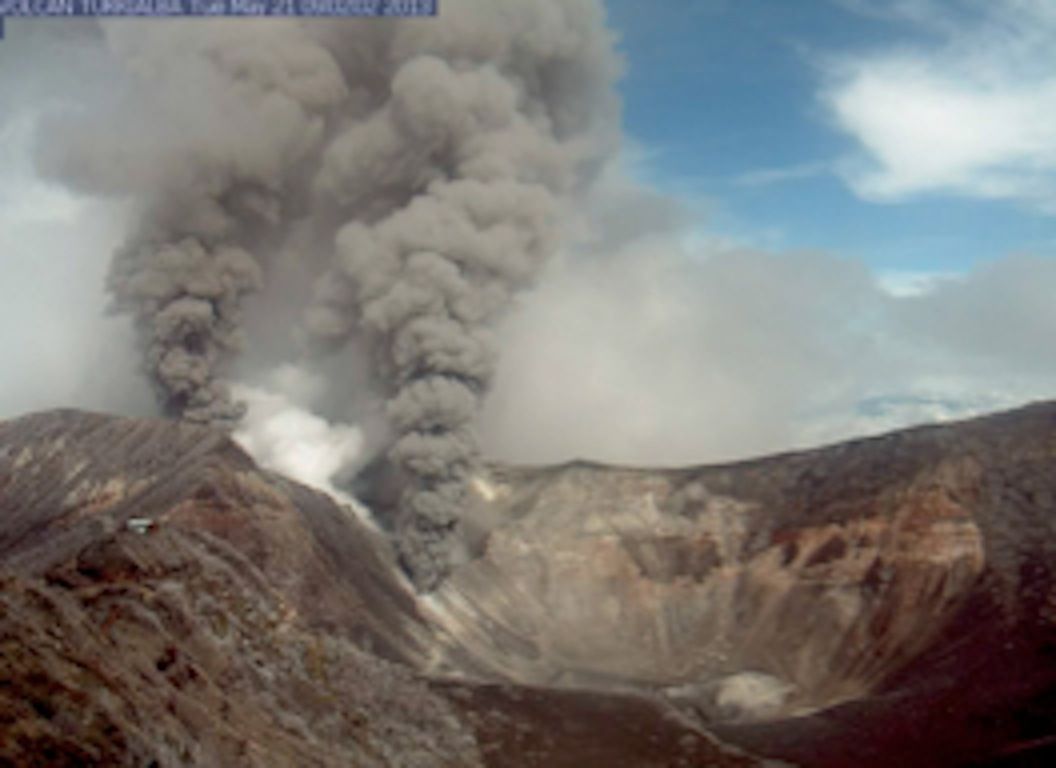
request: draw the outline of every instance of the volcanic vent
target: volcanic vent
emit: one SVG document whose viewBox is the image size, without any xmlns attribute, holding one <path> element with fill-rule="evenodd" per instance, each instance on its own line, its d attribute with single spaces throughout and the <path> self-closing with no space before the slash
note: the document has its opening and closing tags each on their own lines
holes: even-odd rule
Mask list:
<svg viewBox="0 0 1056 768">
<path fill-rule="evenodd" d="M 833 447 L 728 465 L 666 470 L 609 467 L 582 462 L 539 468 L 492 466 L 475 478 L 466 527 L 474 536 L 475 557 L 459 567 L 426 604 L 446 635 L 442 669 L 538 685 L 654 693 L 764 752 L 777 739 L 776 755 L 801 759 L 807 765 L 890 765 L 893 753 L 913 765 L 940 765 L 979 757 L 1023 727 L 1007 713 L 1025 705 L 1046 736 L 1056 670 L 1051 658 L 1056 638 L 1056 473 L 1056 406 L 1041 405 L 961 424 L 922 428 Z M 1005 669 L 1022 670 L 1015 681 L 1001 678 Z"/>
</svg>

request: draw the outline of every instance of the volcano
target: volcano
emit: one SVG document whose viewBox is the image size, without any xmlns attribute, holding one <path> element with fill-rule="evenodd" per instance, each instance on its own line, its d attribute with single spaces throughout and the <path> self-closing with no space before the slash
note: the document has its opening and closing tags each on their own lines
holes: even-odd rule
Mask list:
<svg viewBox="0 0 1056 768">
<path fill-rule="evenodd" d="M 673 469 L 611 467 L 582 462 L 548 467 L 485 466 L 474 476 L 463 517 L 469 553 L 436 591 L 417 596 L 399 567 L 384 527 L 399 494 L 380 465 L 360 477 L 359 494 L 374 514 L 368 519 L 346 504 L 261 468 L 220 430 L 161 420 L 136 420 L 72 411 L 36 414 L 0 424 L 0 680 L 0 765 L 449 766 L 1050 766 L 1056 747 L 1056 403 L 986 417 L 734 464 Z"/>
</svg>

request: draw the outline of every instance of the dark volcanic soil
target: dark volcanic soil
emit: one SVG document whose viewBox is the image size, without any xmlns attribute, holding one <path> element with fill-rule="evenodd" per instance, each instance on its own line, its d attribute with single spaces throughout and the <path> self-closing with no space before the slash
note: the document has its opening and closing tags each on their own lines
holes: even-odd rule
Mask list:
<svg viewBox="0 0 1056 768">
<path fill-rule="evenodd" d="M 130 420 L 65 411 L 0 423 L 0 765 L 258 766 L 753 766 L 771 759 L 822 767 L 1050 766 L 1056 756 L 1056 405 L 1044 404 L 986 418 L 731 465 L 670 470 L 620 469 L 580 463 L 548 468 L 492 467 L 475 479 L 467 513 L 476 553 L 427 602 L 411 597 L 384 537 L 346 506 L 261 469 L 222 434 L 171 422 Z"/>
<path fill-rule="evenodd" d="M 730 751 L 660 702 L 638 697 L 523 690 L 515 686 L 431 683 L 414 670 L 426 667 L 436 641 L 396 570 L 386 541 L 331 499 L 259 469 L 227 438 L 202 428 L 161 421 L 137 421 L 66 411 L 38 415 L 0 424 L 0 766 L 390 766 L 432 768 L 442 766 L 754 766 L 759 762 Z"/>
</svg>

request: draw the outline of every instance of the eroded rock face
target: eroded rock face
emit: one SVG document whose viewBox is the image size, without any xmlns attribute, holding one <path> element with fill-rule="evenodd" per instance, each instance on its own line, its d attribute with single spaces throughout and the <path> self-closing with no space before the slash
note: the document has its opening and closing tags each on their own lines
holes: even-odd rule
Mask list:
<svg viewBox="0 0 1056 768">
<path fill-rule="evenodd" d="M 1056 737 L 1056 408 L 1042 405 L 983 419 L 732 465 L 671 470 L 632 470 L 578 463 L 552 468 L 493 467 L 476 479 L 467 518 L 474 554 L 438 592 L 419 599 L 400 575 L 385 536 L 347 507 L 259 468 L 222 435 L 197 427 L 59 411 L 0 424 L 0 704 L 0 764 L 125 765 L 602 766 L 754 766 L 772 758 L 809 767 L 1040 765 Z"/>
<path fill-rule="evenodd" d="M 855 514 L 801 527 L 775 523 L 776 513 L 757 499 L 711 491 L 709 474 L 645 472 L 573 466 L 534 473 L 500 473 L 488 484 L 497 501 L 521 512 L 516 519 L 492 530 L 482 557 L 462 567 L 436 596 L 437 613 L 475 663 L 497 675 L 523 681 L 577 685 L 672 686 L 709 683 L 749 671 L 782 681 L 789 691 L 778 711 L 768 704 L 766 715 L 802 713 L 865 695 L 927 645 L 965 599 L 985 567 L 983 538 L 968 509 L 954 499 L 957 489 L 931 484 L 925 475 L 860 502 Z"/>
<path fill-rule="evenodd" d="M 474 518 L 487 522 L 478 557 L 461 567 L 433 598 L 434 613 L 452 637 L 447 656 L 450 666 L 534 684 L 662 690 L 669 699 L 758 751 L 817 765 L 955 765 L 1008 749 L 1004 742 L 1045 745 L 1056 731 L 1056 579 L 1056 406 L 1041 405 L 961 424 L 924 428 L 824 449 L 732 465 L 664 471 L 610 468 L 582 463 L 539 469 L 495 468 L 477 480 Z"/>
<path fill-rule="evenodd" d="M 494 766 L 618 765 L 629 754 L 639 766 L 712 765 L 747 768 L 760 762 L 722 745 L 697 724 L 649 698 L 526 692 L 516 686 L 431 682 L 419 673 L 436 653 L 435 635 L 398 570 L 387 540 L 348 509 L 319 494 L 260 469 L 221 433 L 185 425 L 57 411 L 0 424 L 0 765 L 95 766 L 389 766 L 403 768 Z M 604 721 L 629 725 L 619 738 L 599 739 Z"/>
<path fill-rule="evenodd" d="M 456 720 L 454 708 L 394 661 L 413 662 L 424 657 L 428 640 L 413 599 L 398 578 L 382 539 L 328 499 L 261 471 L 223 435 L 199 427 L 62 412 L 0 424 L 0 616 L 0 763 L 16 765 L 206 765 L 435 766 L 440 758 L 467 765 L 482 765 L 474 736 Z"/>
</svg>

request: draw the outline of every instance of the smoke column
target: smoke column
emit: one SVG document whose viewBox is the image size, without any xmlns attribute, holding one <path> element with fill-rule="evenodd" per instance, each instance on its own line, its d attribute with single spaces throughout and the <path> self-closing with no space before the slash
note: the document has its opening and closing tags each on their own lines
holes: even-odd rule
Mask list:
<svg viewBox="0 0 1056 768">
<path fill-rule="evenodd" d="M 582 193 L 616 146 L 618 109 L 612 86 L 619 69 L 598 0 L 445 0 L 436 20 L 303 22 L 269 20 L 106 24 L 101 34 L 123 82 L 112 102 L 54 118 L 43 129 L 38 161 L 42 170 L 78 190 L 136 198 L 141 207 L 135 228 L 113 260 L 108 285 L 114 308 L 135 318 L 145 368 L 166 414 L 200 422 L 233 426 L 243 413 L 224 381 L 245 341 L 245 303 L 264 286 L 296 242 L 299 270 L 316 282 L 302 316 L 305 349 L 335 351 L 351 344 L 368 347 L 393 440 L 388 455 L 401 472 L 405 487 L 395 528 L 400 559 L 420 589 L 431 590 L 443 577 L 458 548 L 458 521 L 468 475 L 478 458 L 473 422 L 496 371 L 497 352 L 489 329 L 517 291 L 529 286 L 559 240 L 563 207 Z M 302 300 L 302 291 L 289 290 L 290 301 Z"/>
<path fill-rule="evenodd" d="M 252 29 L 230 22 L 205 23 L 113 23 L 102 26 L 103 39 L 121 77 L 109 103 L 91 103 L 78 113 L 56 117 L 45 126 L 38 147 L 38 166 L 78 190 L 135 197 L 141 208 L 134 230 L 113 260 L 108 281 L 113 309 L 134 316 L 145 368 L 165 413 L 197 422 L 227 424 L 238 420 L 243 410 L 231 400 L 222 377 L 225 365 L 244 343 L 241 313 L 244 298 L 261 287 L 263 249 L 278 236 L 291 178 L 324 140 L 326 116 L 347 98 L 347 90 L 333 58 L 296 23 L 263 24 Z"/>
</svg>

